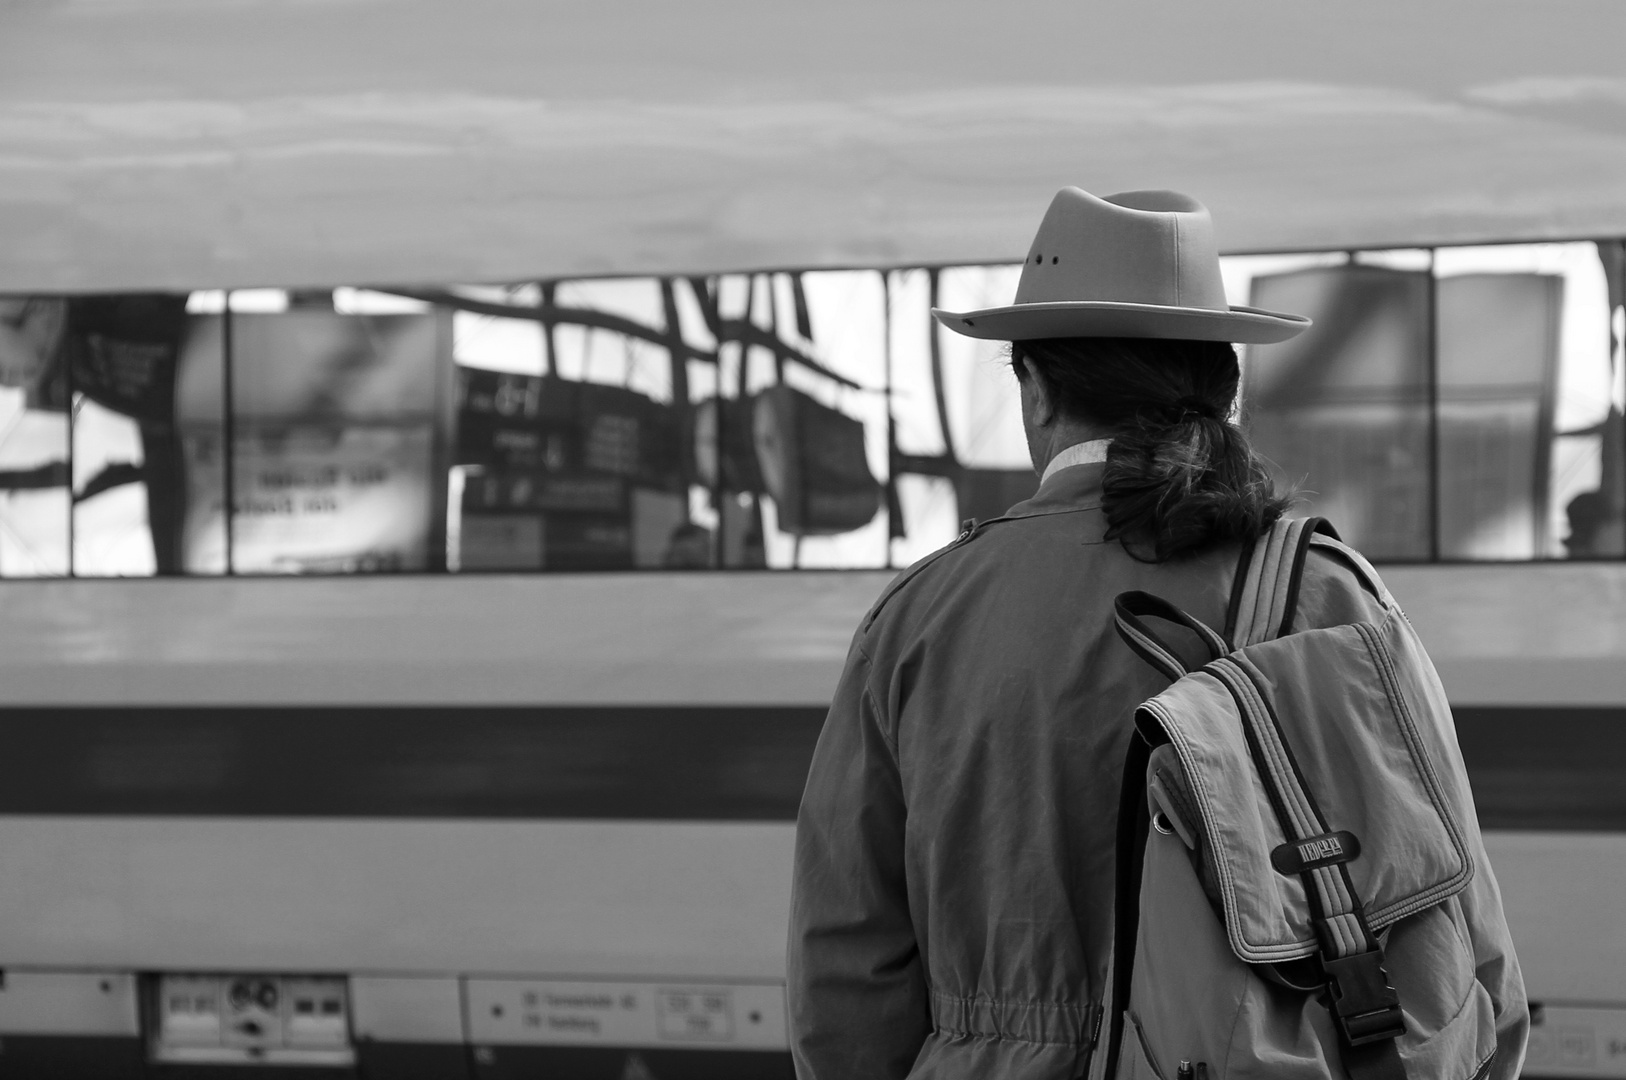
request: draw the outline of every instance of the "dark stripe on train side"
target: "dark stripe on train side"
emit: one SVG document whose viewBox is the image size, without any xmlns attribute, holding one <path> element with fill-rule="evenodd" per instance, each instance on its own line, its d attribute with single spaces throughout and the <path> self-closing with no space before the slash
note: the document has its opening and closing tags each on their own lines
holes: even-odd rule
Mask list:
<svg viewBox="0 0 1626 1080">
<path fill-rule="evenodd" d="M 560 818 L 771 821 L 793 820 L 825 709 L 769 706 L 644 707 L 16 708 L 0 710 L 0 814 Z M 1460 738 L 1484 828 L 1626 831 L 1626 708 L 1457 708 Z"/>
<path fill-rule="evenodd" d="M 1554 708 L 1534 706 L 1453 708 L 1458 734 L 1483 829 L 1626 832 L 1626 706 Z"/>
<path fill-rule="evenodd" d="M 587 707 L 359 707 L 17 708 L 0 710 L 0 813 L 183 815 L 781 820 L 794 817 L 825 709 L 804 707 Z"/>
<path fill-rule="evenodd" d="M 135 1036 L 35 1035 L 0 1034 L 0 1076 L 10 1080 L 146 1080 L 150 1066 L 142 1039 Z"/>
</svg>

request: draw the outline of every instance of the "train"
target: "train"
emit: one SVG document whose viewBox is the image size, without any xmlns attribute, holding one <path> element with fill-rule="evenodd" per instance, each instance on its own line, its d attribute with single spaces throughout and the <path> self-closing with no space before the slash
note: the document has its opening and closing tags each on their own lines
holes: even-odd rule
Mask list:
<svg viewBox="0 0 1626 1080">
<path fill-rule="evenodd" d="M 0 758 L 0 928 L 8 950 L 0 1006 L 0 1061 L 8 1075 L 142 1076 L 152 1069 L 301 1066 L 313 1076 L 789 1076 L 783 965 L 791 852 L 801 781 L 854 625 L 891 576 L 883 572 L 762 571 L 445 577 L 7 582 L 0 632 L 6 751 Z M 1626 791 L 1615 746 L 1626 705 L 1626 566 L 1584 563 L 1387 568 L 1385 579 L 1427 643 L 1445 682 L 1534 1008 L 1530 1075 L 1619 1076 L 1626 982 L 1619 899 L 1626 882 Z M 229 1031 L 259 1018 L 260 1039 Z"/>
<path fill-rule="evenodd" d="M 1345 332 L 1307 354 L 1249 355 L 1250 373 L 1331 371 L 1313 402 L 1253 385 L 1256 429 L 1314 504 L 1372 556 L 1442 672 L 1533 1006 L 1527 1076 L 1626 1078 L 1626 541 L 1619 535 L 1626 412 L 1618 13 L 1609 3 L 1483 6 L 1467 41 L 1460 13 L 1383 0 L 1309 18 L 1295 6 L 1007 4 L 1004 19 L 967 3 L 534 5 L 504 0 L 278 5 L 23 3 L 0 10 L 0 386 L 0 1077 L 681 1080 L 790 1077 L 784 963 L 794 822 L 804 776 L 854 626 L 900 567 L 1031 489 L 995 357 L 929 337 L 931 301 L 1004 298 L 1037 211 L 1057 187 L 1184 187 L 1214 208 L 1234 302 L 1267 288 Z M 790 498 L 787 432 L 815 427 L 843 446 L 827 518 Z M 535 409 L 550 393 L 582 400 L 603 438 L 556 446 Z M 359 547 L 290 521 L 336 513 L 373 530 Z M 538 488 L 535 478 L 591 459 L 592 483 Z M 627 453 L 626 432 L 658 428 L 662 454 Z M 318 353 L 321 379 L 276 381 Z"/>
</svg>

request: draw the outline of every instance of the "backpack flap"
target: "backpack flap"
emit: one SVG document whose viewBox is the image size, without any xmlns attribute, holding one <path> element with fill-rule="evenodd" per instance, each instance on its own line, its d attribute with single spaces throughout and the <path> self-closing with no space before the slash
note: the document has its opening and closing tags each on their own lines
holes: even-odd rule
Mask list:
<svg viewBox="0 0 1626 1080">
<path fill-rule="evenodd" d="M 1374 933 L 1463 889 L 1474 873 L 1462 823 L 1474 811 L 1464 784 L 1443 784 L 1433 762 L 1452 763 L 1458 756 L 1442 688 L 1403 618 L 1392 608 L 1386 622 L 1315 629 L 1247 646 L 1179 680 L 1140 708 L 1135 722 L 1154 743 L 1167 740 L 1178 755 L 1189 791 L 1172 798 L 1182 808 L 1193 808 L 1210 857 L 1229 942 L 1239 959 L 1256 964 L 1279 963 L 1317 954 L 1330 931 L 1304 884 L 1307 871 L 1360 900 L 1366 924 Z M 1269 783 L 1271 771 L 1297 768 L 1299 804 L 1284 806 L 1281 785 Z M 1282 821 L 1296 822 L 1296 836 L 1286 836 Z"/>
</svg>

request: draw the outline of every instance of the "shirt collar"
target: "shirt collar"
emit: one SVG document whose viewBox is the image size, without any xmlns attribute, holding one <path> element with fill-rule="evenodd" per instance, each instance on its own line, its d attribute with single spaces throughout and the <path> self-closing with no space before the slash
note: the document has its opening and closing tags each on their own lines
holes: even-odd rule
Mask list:
<svg viewBox="0 0 1626 1080">
<path fill-rule="evenodd" d="M 1098 439 L 1071 445 L 1056 454 L 1048 464 L 1041 478 L 1041 486 L 1060 470 L 1075 466 L 1105 462 L 1112 439 Z"/>
<path fill-rule="evenodd" d="M 1003 516 L 1009 518 L 1016 518 L 1099 509 L 1103 502 L 1104 460 L 1090 462 L 1065 464 L 1047 472 L 1038 489 L 1031 498 L 1012 507 Z"/>
</svg>

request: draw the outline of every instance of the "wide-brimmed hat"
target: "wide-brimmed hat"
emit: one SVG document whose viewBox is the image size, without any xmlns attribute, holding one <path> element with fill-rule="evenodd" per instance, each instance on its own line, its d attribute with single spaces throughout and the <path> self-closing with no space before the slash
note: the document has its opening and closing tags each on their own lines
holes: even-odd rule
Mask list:
<svg viewBox="0 0 1626 1080">
<path fill-rule="evenodd" d="M 1209 211 L 1193 198 L 1170 190 L 1131 191 L 1100 198 L 1073 186 L 1056 193 L 1026 258 L 1013 304 L 960 313 L 933 308 L 932 315 L 951 330 L 974 338 L 1010 340 L 1068 337 L 1132 337 L 1209 340 L 1236 343 L 1270 343 L 1286 340 L 1311 325 L 1306 317 L 1230 305 L 1226 301 Z"/>
</svg>

